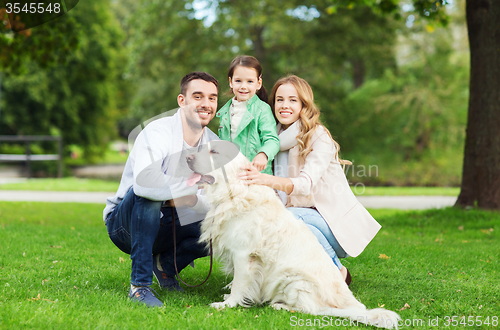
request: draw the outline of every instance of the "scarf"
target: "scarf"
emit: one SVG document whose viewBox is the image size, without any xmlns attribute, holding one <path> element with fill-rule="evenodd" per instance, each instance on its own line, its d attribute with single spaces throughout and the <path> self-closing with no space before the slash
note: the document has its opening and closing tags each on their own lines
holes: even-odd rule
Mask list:
<svg viewBox="0 0 500 330">
<path fill-rule="evenodd" d="M 274 167 L 274 174 L 279 177 L 288 178 L 288 162 L 289 150 L 298 144 L 296 138 L 300 131 L 300 124 L 299 120 L 297 120 L 285 130 L 282 129 L 281 123 L 279 123 L 277 127 L 278 135 L 280 143 L 280 150 L 275 158 Z M 288 204 L 287 203 L 287 197 L 286 193 L 282 191 L 277 191 L 284 205 Z"/>
</svg>

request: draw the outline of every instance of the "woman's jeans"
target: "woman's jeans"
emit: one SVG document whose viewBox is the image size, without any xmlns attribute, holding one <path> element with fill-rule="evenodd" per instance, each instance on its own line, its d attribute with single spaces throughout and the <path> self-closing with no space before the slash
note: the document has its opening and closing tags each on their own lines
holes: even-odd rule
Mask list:
<svg viewBox="0 0 500 330">
<path fill-rule="evenodd" d="M 317 210 L 312 208 L 290 207 L 286 209 L 291 211 L 296 218 L 305 222 L 307 226 L 316 237 L 327 253 L 332 259 L 335 264 L 340 270 L 343 266 L 340 262 L 339 258 L 345 258 L 349 256 L 342 248 L 336 239 L 325 220 Z"/>
<path fill-rule="evenodd" d="M 113 243 L 121 250 L 131 256 L 132 263 L 131 284 L 137 286 L 151 286 L 153 276 L 153 255 L 160 254 L 160 264 L 168 276 L 175 276 L 172 222 L 171 207 L 162 207 L 162 202 L 149 200 L 134 194 L 133 189 L 130 189 L 124 198 L 108 216 L 106 223 L 109 236 Z M 207 255 L 207 251 L 204 245 L 198 243 L 200 232 L 200 222 L 190 224 L 185 226 L 181 226 L 176 212 L 174 212 L 176 227 L 177 268 L 179 272 L 194 260 Z"/>
</svg>

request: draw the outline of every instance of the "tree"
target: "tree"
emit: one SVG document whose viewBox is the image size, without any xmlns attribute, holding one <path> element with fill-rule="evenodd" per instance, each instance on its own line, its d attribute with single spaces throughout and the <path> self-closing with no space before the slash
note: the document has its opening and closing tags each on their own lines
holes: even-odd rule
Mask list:
<svg viewBox="0 0 500 330">
<path fill-rule="evenodd" d="M 84 148 L 86 158 L 90 160 L 104 152 L 110 139 L 116 135 L 115 120 L 119 114 L 116 104 L 118 85 L 121 79 L 119 69 L 125 65 L 125 58 L 121 46 L 122 35 L 120 27 L 111 13 L 109 1 L 92 0 L 81 3 L 69 13 L 59 18 L 63 20 L 68 16 L 70 20 L 77 22 L 77 28 L 65 32 L 73 34 L 80 44 L 79 48 L 68 55 L 64 60 L 65 65 L 43 68 L 39 62 L 32 59 L 26 59 L 24 65 L 26 74 L 20 75 L 10 73 L 4 76 L 3 110 L 1 130 L 10 134 L 59 134 L 63 136 L 65 145 L 78 144 Z M 59 21 L 54 21 L 35 28 L 35 32 L 44 26 Z"/>
<path fill-rule="evenodd" d="M 476 206 L 487 209 L 500 210 L 500 70 L 500 53 L 498 48 L 500 44 L 500 2 L 492 0 L 466 0 L 466 13 L 471 56 L 470 93 L 468 119 L 467 125 L 461 191 L 456 205 L 461 207 Z"/>
<path fill-rule="evenodd" d="M 493 0 L 466 0 L 466 14 L 471 58 L 470 71 L 469 105 L 465 144 L 461 191 L 455 206 L 465 207 L 476 206 L 487 209 L 500 210 L 500 136 L 499 132 L 500 126 L 500 53 L 497 48 L 500 43 L 500 2 Z M 448 19 L 443 7 L 448 4 L 448 0 L 412 0 L 414 9 L 423 16 L 440 23 L 447 23 Z M 391 6 L 386 11 L 381 5 L 385 3 L 395 4 L 404 0 L 385 0 L 381 1 L 365 0 L 362 3 L 371 5 L 374 9 L 390 12 L 395 9 Z M 356 5 L 357 1 L 348 0 L 332 0 L 332 7 Z"/>
<path fill-rule="evenodd" d="M 392 22 L 380 14 L 375 14 L 367 8 L 338 9 L 338 19 L 332 20 L 327 11 L 329 5 L 325 0 L 318 4 L 302 5 L 297 0 L 284 2 L 279 0 L 251 1 L 234 0 L 230 1 L 155 1 L 143 0 L 139 9 L 130 20 L 131 34 L 128 47 L 132 50 L 129 65 L 129 73 L 133 80 L 139 82 L 133 104 L 135 117 L 145 119 L 176 107 L 175 99 L 179 91 L 178 84 L 183 75 L 192 70 L 205 70 L 213 74 L 220 82 L 220 102 L 226 102 L 230 97 L 226 74 L 230 61 L 239 54 L 255 55 L 263 66 L 263 84 L 269 90 L 277 79 L 286 74 L 292 73 L 300 75 L 310 82 L 326 110 L 331 111 L 332 100 L 341 98 L 356 85 L 360 85 L 364 79 L 383 74 L 383 67 L 394 65 L 392 46 L 396 38 Z M 354 63 L 363 68 L 359 74 L 353 74 Z M 360 24 L 371 30 L 368 34 L 359 28 Z M 344 77 L 355 77 L 350 82 L 346 83 Z M 205 4 L 204 8 L 193 8 L 201 3 Z"/>
<path fill-rule="evenodd" d="M 68 57 L 74 50 L 78 48 L 77 27 L 77 23 L 72 15 L 64 15 L 53 21 L 46 23 L 35 28 L 22 31 L 18 33 L 12 32 L 9 17 L 5 8 L 0 8 L 0 72 L 22 73 L 26 69 L 25 65 L 29 62 L 36 62 L 40 67 L 45 68 L 59 64 L 61 65 L 65 64 Z M 17 20 L 12 20 L 18 25 L 23 25 L 24 23 Z"/>
</svg>

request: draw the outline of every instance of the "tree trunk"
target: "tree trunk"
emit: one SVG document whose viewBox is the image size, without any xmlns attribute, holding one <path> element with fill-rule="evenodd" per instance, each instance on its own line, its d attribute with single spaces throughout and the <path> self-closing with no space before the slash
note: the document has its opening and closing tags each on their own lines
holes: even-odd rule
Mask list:
<svg viewBox="0 0 500 330">
<path fill-rule="evenodd" d="M 364 63 L 362 59 L 351 60 L 351 62 L 353 70 L 353 77 L 354 89 L 358 89 L 364 82 L 365 75 L 365 71 L 366 71 Z"/>
<path fill-rule="evenodd" d="M 461 191 L 456 206 L 466 207 L 476 205 L 481 208 L 500 210 L 500 22 L 500 0 L 466 0 L 466 11 L 471 59 L 469 108 L 464 155 L 464 159 Z"/>
<path fill-rule="evenodd" d="M 259 61 L 263 68 L 263 72 L 262 77 L 265 87 L 269 94 L 269 89 L 275 81 L 271 78 L 274 77 L 274 73 L 267 56 L 268 54 L 267 50 L 264 45 L 263 35 L 264 29 L 265 31 L 265 26 L 253 26 L 251 29 L 252 40 L 254 45 L 255 56 Z"/>
</svg>

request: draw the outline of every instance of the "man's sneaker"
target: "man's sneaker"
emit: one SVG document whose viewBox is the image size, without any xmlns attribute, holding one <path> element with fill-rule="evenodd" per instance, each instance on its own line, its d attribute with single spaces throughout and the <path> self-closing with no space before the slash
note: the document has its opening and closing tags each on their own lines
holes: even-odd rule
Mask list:
<svg viewBox="0 0 500 330">
<path fill-rule="evenodd" d="M 160 254 L 154 255 L 153 269 L 153 273 L 159 284 L 160 288 L 166 290 L 171 291 L 175 291 L 184 292 L 184 289 L 180 287 L 179 283 L 175 277 L 176 276 L 168 276 L 164 271 L 160 263 L 159 258 Z"/>
<path fill-rule="evenodd" d="M 133 292 L 131 288 L 129 292 L 129 297 L 132 301 L 136 301 L 137 302 L 142 303 L 149 307 L 162 307 L 163 303 L 154 295 L 152 291 L 154 291 L 149 287 L 139 287 L 134 291 Z"/>
</svg>

